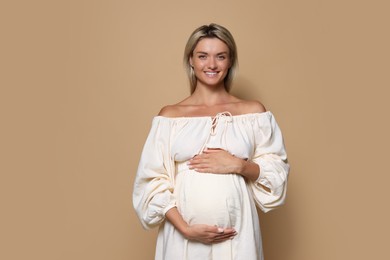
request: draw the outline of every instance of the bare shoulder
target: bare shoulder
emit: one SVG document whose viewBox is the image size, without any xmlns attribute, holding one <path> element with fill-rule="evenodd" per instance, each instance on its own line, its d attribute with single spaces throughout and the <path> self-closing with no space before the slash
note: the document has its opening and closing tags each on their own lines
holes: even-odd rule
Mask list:
<svg viewBox="0 0 390 260">
<path fill-rule="evenodd" d="M 158 114 L 158 116 L 171 117 L 175 117 L 179 116 L 180 111 L 177 105 L 167 105 L 162 108 Z"/>
<path fill-rule="evenodd" d="M 160 111 L 158 115 L 160 116 L 169 117 L 182 117 L 188 115 L 190 112 L 192 107 L 190 102 L 189 101 L 190 97 L 188 97 L 183 100 L 175 104 L 164 106 Z"/>
<path fill-rule="evenodd" d="M 240 109 L 242 114 L 251 113 L 262 113 L 266 111 L 266 109 L 264 105 L 260 102 L 256 100 L 243 100 L 239 103 L 241 103 L 241 109 Z"/>
</svg>

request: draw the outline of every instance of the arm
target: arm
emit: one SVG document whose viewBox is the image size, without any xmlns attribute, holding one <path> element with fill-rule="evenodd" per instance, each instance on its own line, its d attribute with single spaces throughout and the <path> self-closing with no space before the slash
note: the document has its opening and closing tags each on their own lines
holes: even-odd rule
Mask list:
<svg viewBox="0 0 390 260">
<path fill-rule="evenodd" d="M 198 155 L 189 161 L 189 168 L 204 173 L 225 174 L 230 173 L 239 174 L 249 180 L 248 184 L 251 190 L 257 205 L 265 212 L 267 212 L 283 204 L 286 198 L 287 184 L 287 180 L 289 172 L 289 166 L 281 132 L 272 114 L 268 113 L 260 117 L 255 121 L 253 129 L 256 143 L 256 148 L 253 157 L 248 161 L 237 158 L 225 151 L 220 149 L 209 149 Z"/>
<path fill-rule="evenodd" d="M 237 174 L 241 175 L 246 178 L 253 181 L 257 179 L 259 175 L 259 168 L 258 164 L 236 157 L 232 155 L 226 151 L 221 149 L 205 149 L 202 154 L 197 155 L 188 162 L 189 168 L 203 173 L 226 174 Z"/>
<path fill-rule="evenodd" d="M 254 130 L 256 142 L 256 149 L 251 161 L 259 165 L 260 169 L 259 177 L 256 181 L 248 183 L 256 203 L 262 211 L 267 212 L 278 207 L 284 203 L 286 198 L 288 176 L 290 167 L 287 160 L 287 156 L 281 131 L 274 117 L 270 112 L 266 116 L 258 118 L 255 122 L 253 130 Z"/>
<path fill-rule="evenodd" d="M 201 154 L 196 156 L 189 161 L 189 168 L 201 172 L 205 173 L 209 172 L 216 174 L 237 174 L 241 175 L 247 179 L 254 182 L 259 178 L 260 170 L 259 164 L 247 160 L 241 159 L 232 155 L 226 151 L 221 149 L 207 149 Z M 263 186 L 265 190 L 270 191 L 267 187 Z"/>
<path fill-rule="evenodd" d="M 136 212 L 142 224 L 145 229 L 150 229 L 157 226 L 164 221 L 166 212 L 177 204 L 173 194 L 174 186 L 173 180 L 174 168 L 174 162 L 170 159 L 169 150 L 170 122 L 159 118 L 154 118 L 150 132 L 144 146 L 134 183 L 133 194 L 133 204 Z"/>
<path fill-rule="evenodd" d="M 173 179 L 174 167 L 174 163 L 170 157 L 168 148 L 169 146 L 168 142 L 170 133 L 169 121 L 162 119 L 154 119 L 150 133 L 144 147 L 134 183 L 133 196 L 133 203 L 137 214 L 142 224 L 145 229 L 150 229 L 159 225 L 166 219 L 171 222 L 176 229 L 188 239 L 198 241 L 207 244 L 221 242 L 234 237 L 236 234 L 234 229 L 228 228 L 224 229 L 213 226 L 203 225 L 188 225 L 183 219 L 177 209 L 175 197 L 173 193 L 174 187 Z"/>
</svg>

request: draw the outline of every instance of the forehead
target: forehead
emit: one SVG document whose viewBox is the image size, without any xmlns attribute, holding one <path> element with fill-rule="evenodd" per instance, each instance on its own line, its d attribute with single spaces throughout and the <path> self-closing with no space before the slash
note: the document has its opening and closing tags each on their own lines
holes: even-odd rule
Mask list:
<svg viewBox="0 0 390 260">
<path fill-rule="evenodd" d="M 224 42 L 217 38 L 202 38 L 197 44 L 194 50 L 194 53 L 198 52 L 217 53 L 225 52 L 229 53 L 229 49 L 227 45 Z"/>
</svg>

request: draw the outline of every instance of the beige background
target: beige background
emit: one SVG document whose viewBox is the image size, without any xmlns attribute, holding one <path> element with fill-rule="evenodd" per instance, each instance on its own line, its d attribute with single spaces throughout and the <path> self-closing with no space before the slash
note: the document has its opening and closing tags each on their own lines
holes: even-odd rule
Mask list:
<svg viewBox="0 0 390 260">
<path fill-rule="evenodd" d="M 287 204 L 279 210 L 261 215 L 266 260 L 388 259 L 389 212 L 388 207 L 389 104 L 389 5 L 382 1 L 279 0 L 203 1 L 122 1 L 116 0 L 96 1 L 2 1 L 0 8 L 1 41 L 0 46 L 1 124 L 0 259 L 81 260 L 91 259 L 98 260 L 153 259 L 156 231 L 144 232 L 137 220 L 131 205 L 132 184 L 141 150 L 149 129 L 151 120 L 163 105 L 177 102 L 187 96 L 189 91 L 181 59 L 186 38 L 199 25 L 216 22 L 228 27 L 235 37 L 239 48 L 240 70 L 232 92 L 241 97 L 261 100 L 276 116 L 284 134 L 292 168 L 290 179 Z"/>
</svg>

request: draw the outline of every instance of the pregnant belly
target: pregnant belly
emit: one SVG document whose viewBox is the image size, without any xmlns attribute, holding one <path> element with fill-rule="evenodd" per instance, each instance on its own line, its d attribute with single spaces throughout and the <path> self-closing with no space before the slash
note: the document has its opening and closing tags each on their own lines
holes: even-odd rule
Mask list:
<svg viewBox="0 0 390 260">
<path fill-rule="evenodd" d="M 177 188 L 178 208 L 186 222 L 190 224 L 201 224 L 216 225 L 222 227 L 234 227 L 240 219 L 241 211 L 241 198 L 240 181 L 243 181 L 240 176 L 229 174 L 210 174 L 198 173 L 194 171 L 187 171 L 179 174 L 177 180 Z"/>
</svg>

